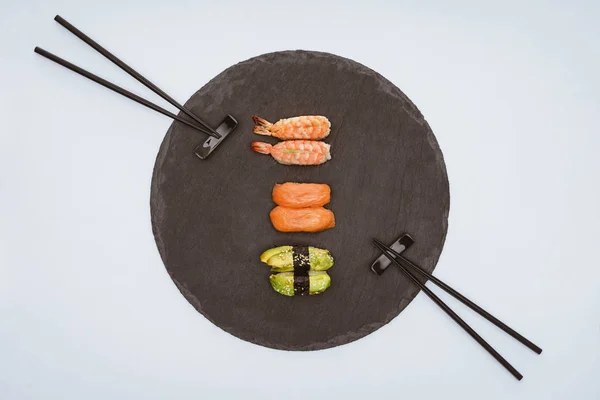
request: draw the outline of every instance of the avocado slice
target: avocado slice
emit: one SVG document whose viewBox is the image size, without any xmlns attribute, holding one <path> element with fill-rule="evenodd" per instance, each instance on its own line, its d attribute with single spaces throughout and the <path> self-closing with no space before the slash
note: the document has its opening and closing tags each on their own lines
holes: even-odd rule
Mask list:
<svg viewBox="0 0 600 400">
<path fill-rule="evenodd" d="M 262 262 L 266 263 L 272 256 L 281 252 L 287 251 L 291 251 L 292 250 L 292 246 L 279 246 L 281 247 L 272 248 L 267 250 L 261 254 L 260 258 L 261 262 Z"/>
<path fill-rule="evenodd" d="M 318 271 L 324 271 L 330 269 L 334 264 L 334 260 L 331 254 L 328 250 L 311 247 L 309 247 L 309 261 L 310 259 L 311 270 Z"/>
<path fill-rule="evenodd" d="M 274 255 L 267 260 L 267 264 L 280 272 L 289 271 L 293 271 L 293 252 L 291 248 L 290 250 L 281 252 Z"/>
</svg>

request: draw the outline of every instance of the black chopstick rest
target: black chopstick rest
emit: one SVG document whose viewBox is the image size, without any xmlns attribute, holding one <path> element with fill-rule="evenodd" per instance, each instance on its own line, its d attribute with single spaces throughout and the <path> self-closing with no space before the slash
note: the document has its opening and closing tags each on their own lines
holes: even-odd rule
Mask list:
<svg viewBox="0 0 600 400">
<path fill-rule="evenodd" d="M 206 139 L 203 143 L 197 146 L 194 150 L 194 154 L 200 159 L 205 160 L 229 135 L 237 126 L 238 124 L 237 120 L 230 115 L 227 115 L 217 128 L 216 130 L 218 134 L 220 134 L 221 138 L 210 137 Z"/>
<path fill-rule="evenodd" d="M 407 234 L 403 234 L 389 247 L 398 253 L 402 253 L 410 248 L 414 244 L 414 240 L 411 236 Z M 371 265 L 371 270 L 378 275 L 382 275 L 392 262 L 382 253 Z"/>
</svg>

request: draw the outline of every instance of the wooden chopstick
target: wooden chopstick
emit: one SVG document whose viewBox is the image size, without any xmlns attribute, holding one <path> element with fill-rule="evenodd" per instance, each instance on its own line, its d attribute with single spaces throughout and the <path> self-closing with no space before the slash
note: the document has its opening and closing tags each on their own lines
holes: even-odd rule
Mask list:
<svg viewBox="0 0 600 400">
<path fill-rule="evenodd" d="M 389 259 L 398 266 L 407 277 L 422 290 L 444 311 L 460 326 L 503 366 L 518 380 L 522 380 L 523 376 L 473 329 L 463 320 L 448 306 L 428 288 L 423 284 L 396 259 L 391 251 L 393 251 L 388 247 L 377 242 L 374 242 L 386 256 Z"/>
<path fill-rule="evenodd" d="M 131 92 L 100 77 L 69 62 L 41 48 L 37 47 L 33 50 L 48 59 L 89 79 L 134 101 L 158 112 L 204 133 L 219 139 L 221 136 L 189 122 L 186 120 L 151 102 Z"/>
<path fill-rule="evenodd" d="M 190 111 L 167 94 L 150 81 L 106 49 L 92 39 L 67 21 L 59 15 L 56 15 L 54 19 L 57 22 L 94 49 L 103 55 L 130 75 L 157 94 L 200 124 L 215 135 L 211 135 L 217 138 L 222 137 L 215 130 Z"/>
<path fill-rule="evenodd" d="M 377 239 L 373 239 L 375 243 L 385 248 L 401 263 L 422 275 L 426 277 L 439 287 L 479 314 L 483 317 L 521 343 L 533 351 L 538 354 L 542 354 L 542 349 L 527 339 L 495 317 L 457 291 L 438 278 L 429 273 L 413 263 L 397 252 L 387 246 L 382 242 Z"/>
</svg>

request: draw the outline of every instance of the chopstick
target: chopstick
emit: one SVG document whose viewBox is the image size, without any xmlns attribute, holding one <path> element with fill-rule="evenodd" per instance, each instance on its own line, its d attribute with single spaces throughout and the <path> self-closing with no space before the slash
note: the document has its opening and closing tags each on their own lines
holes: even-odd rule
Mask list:
<svg viewBox="0 0 600 400">
<path fill-rule="evenodd" d="M 448 306 L 428 288 L 423 284 L 396 259 L 393 254 L 393 250 L 377 241 L 373 241 L 380 249 L 393 263 L 397 265 L 408 278 L 422 290 L 444 311 L 491 355 L 519 381 L 524 377 L 473 329 L 463 320 Z"/>
<path fill-rule="evenodd" d="M 373 239 L 376 244 L 385 248 L 398 260 L 413 270 L 426 277 L 439 287 L 482 316 L 496 326 L 533 351 L 538 354 L 542 354 L 542 349 L 533 343 L 480 307 L 441 280 L 421 268 L 413 263 L 397 252 L 387 246 L 382 242 L 377 239 Z"/>
<path fill-rule="evenodd" d="M 179 103 L 150 81 L 117 57 L 71 24 L 59 15 L 56 15 L 54 19 L 57 22 L 83 41 L 97 51 L 103 55 L 130 75 L 177 108 L 193 119 L 204 127 L 209 131 L 212 132 L 214 137 L 218 138 L 222 137 L 215 130 L 185 107 Z"/>
<path fill-rule="evenodd" d="M 186 125 L 218 139 L 221 138 L 221 135 L 209 131 L 203 128 L 191 123 L 186 120 L 151 102 L 131 92 L 100 77 L 65 60 L 37 46 L 34 51 L 48 59 L 97 83 L 136 102 L 145 106 Z"/>
</svg>

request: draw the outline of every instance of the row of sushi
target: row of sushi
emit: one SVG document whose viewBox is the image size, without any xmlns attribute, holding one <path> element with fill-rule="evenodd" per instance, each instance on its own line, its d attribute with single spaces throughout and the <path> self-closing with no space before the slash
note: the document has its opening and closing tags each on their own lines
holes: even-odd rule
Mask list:
<svg viewBox="0 0 600 400">
<path fill-rule="evenodd" d="M 328 136 L 330 132 L 331 124 L 325 116 L 304 116 L 282 119 L 274 124 L 258 116 L 252 116 L 255 125 L 253 132 L 257 134 L 271 136 L 283 140 L 275 145 L 263 142 L 251 142 L 252 150 L 262 154 L 269 154 L 278 162 L 285 165 L 320 165 L 331 159 L 330 144 L 318 141 Z"/>
<path fill-rule="evenodd" d="M 273 189 L 272 194 L 273 202 L 278 205 L 270 212 L 270 219 L 275 229 L 281 232 L 318 232 L 335 227 L 335 217 L 333 212 L 323 207 L 330 202 L 330 196 L 331 190 L 330 186 L 326 184 L 310 183 L 300 183 L 289 182 L 281 184 L 276 184 Z"/>
<path fill-rule="evenodd" d="M 255 125 L 253 133 L 275 137 L 284 141 L 274 145 L 262 142 L 252 142 L 252 149 L 258 153 L 269 154 L 278 162 L 285 165 L 319 165 L 331 159 L 330 145 L 317 141 L 329 136 L 331 125 L 327 117 L 317 116 L 303 116 L 283 119 L 273 124 L 260 117 L 252 116 Z M 307 246 L 282 246 L 266 250 L 259 259 L 271 267 L 270 284 L 277 293 L 287 296 L 320 294 L 330 286 L 332 280 L 326 271 L 333 266 L 333 258 L 328 250 Z M 331 187 L 325 184 L 287 182 L 282 184 L 275 184 L 272 193 L 273 202 L 277 205 L 270 213 L 270 219 L 275 229 L 281 232 L 318 232 L 335 227 L 335 217 L 333 212 L 322 207 L 330 202 Z"/>
<path fill-rule="evenodd" d="M 312 295 L 319 294 L 326 290 L 331 284 L 331 279 L 326 271 L 333 266 L 334 262 L 333 258 L 328 250 L 313 247 L 297 246 L 281 246 L 264 251 L 260 257 L 261 262 L 265 263 L 271 267 L 270 283 L 274 290 L 279 293 L 286 296 L 303 295 Z"/>
</svg>

